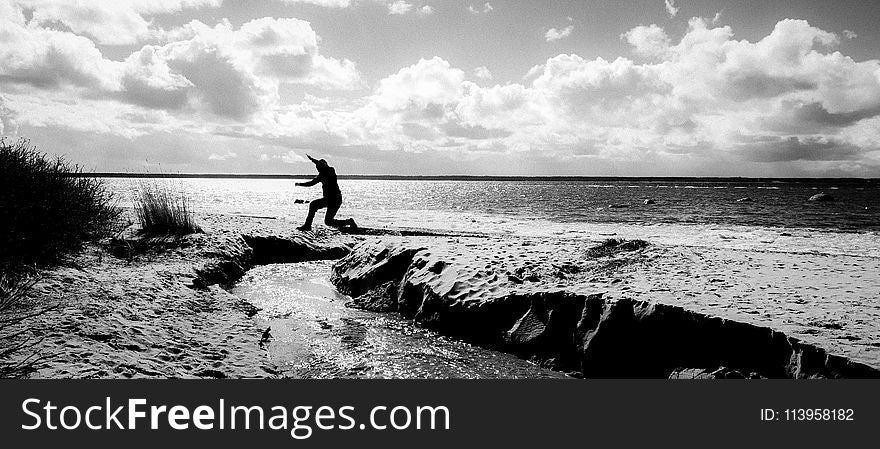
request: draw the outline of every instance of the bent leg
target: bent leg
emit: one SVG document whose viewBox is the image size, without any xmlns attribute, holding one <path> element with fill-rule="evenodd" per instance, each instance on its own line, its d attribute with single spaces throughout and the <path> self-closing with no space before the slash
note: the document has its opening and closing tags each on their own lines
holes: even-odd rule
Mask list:
<svg viewBox="0 0 880 449">
<path fill-rule="evenodd" d="M 341 201 L 331 201 L 327 206 L 324 223 L 330 226 L 338 226 L 337 224 L 338 220 L 335 220 L 335 216 L 339 209 L 341 205 Z"/>
<path fill-rule="evenodd" d="M 357 227 L 353 219 L 350 218 L 346 220 L 339 220 L 335 219 L 336 214 L 338 210 L 341 205 L 341 202 L 335 202 L 328 204 L 326 213 L 325 218 L 325 224 L 329 226 L 340 228 L 345 226 L 349 226 L 355 228 Z"/>
<path fill-rule="evenodd" d="M 321 199 L 315 200 L 310 203 L 309 210 L 305 223 L 297 229 L 304 230 L 310 230 L 314 217 L 318 210 L 322 208 L 327 207 L 327 203 L 326 199 L 322 198 Z"/>
</svg>

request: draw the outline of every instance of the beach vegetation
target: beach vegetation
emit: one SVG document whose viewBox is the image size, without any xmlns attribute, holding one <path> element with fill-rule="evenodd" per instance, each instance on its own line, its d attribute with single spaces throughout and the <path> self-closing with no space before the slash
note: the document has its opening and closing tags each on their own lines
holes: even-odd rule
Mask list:
<svg viewBox="0 0 880 449">
<path fill-rule="evenodd" d="M 24 267 L 44 265 L 56 262 L 63 256 L 80 249 L 83 243 L 91 239 L 109 236 L 115 229 L 120 213 L 112 194 L 101 179 L 84 176 L 81 167 L 71 163 L 60 157 L 49 156 L 40 152 L 25 139 L 14 141 L 0 137 L 0 249 L 0 272 L 16 271 Z"/>
<path fill-rule="evenodd" d="M 190 199 L 184 191 L 172 189 L 170 185 L 157 182 L 146 182 L 141 184 L 134 190 L 134 205 L 135 213 L 140 224 L 140 233 L 149 236 L 182 236 L 202 232 L 201 227 L 197 224 L 190 206 Z"/>
</svg>

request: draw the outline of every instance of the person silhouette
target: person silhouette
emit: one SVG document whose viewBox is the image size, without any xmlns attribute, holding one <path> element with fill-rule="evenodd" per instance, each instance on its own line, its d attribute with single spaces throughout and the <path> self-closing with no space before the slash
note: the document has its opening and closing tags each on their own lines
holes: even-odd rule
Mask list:
<svg viewBox="0 0 880 449">
<path fill-rule="evenodd" d="M 324 159 L 315 159 L 308 154 L 306 155 L 315 165 L 319 175 L 309 181 L 295 183 L 296 186 L 309 187 L 322 183 L 323 197 L 310 203 L 309 210 L 305 223 L 296 229 L 303 231 L 311 230 L 312 222 L 317 211 L 322 208 L 327 208 L 324 222 L 326 225 L 341 228 L 345 226 L 349 226 L 354 229 L 358 228 L 355 222 L 351 217 L 345 220 L 337 220 L 335 217 L 343 201 L 340 189 L 338 185 L 335 169 L 328 164 Z"/>
</svg>

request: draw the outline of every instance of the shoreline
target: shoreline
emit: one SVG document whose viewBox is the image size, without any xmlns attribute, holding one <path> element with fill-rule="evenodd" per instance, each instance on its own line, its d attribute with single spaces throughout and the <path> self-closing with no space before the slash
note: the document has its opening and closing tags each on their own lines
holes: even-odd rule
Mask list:
<svg viewBox="0 0 880 449">
<path fill-rule="evenodd" d="M 664 295 L 650 289 L 660 281 L 641 272 L 661 277 L 671 267 L 658 252 L 677 251 L 692 255 L 694 248 L 654 245 L 637 252 L 638 257 L 663 262 L 653 269 L 648 261 L 620 261 L 634 254 L 610 255 L 603 279 L 585 279 L 586 273 L 595 273 L 595 260 L 582 256 L 588 240 L 567 241 L 563 239 L 409 230 L 373 231 L 356 236 L 320 228 L 307 235 L 296 232 L 286 220 L 225 215 L 201 215 L 206 233 L 186 237 L 182 243 L 121 257 L 110 253 L 126 249 L 91 246 L 74 260 L 79 269 L 68 266 L 47 271 L 32 295 L 36 300 L 51 298 L 65 302 L 57 312 L 30 321 L 43 340 L 40 348 L 51 358 L 35 377 L 278 377 L 278 371 L 261 343 L 262 331 L 253 319 L 255 306 L 225 290 L 255 265 L 348 257 L 337 262 L 333 282 L 343 291 L 353 293 L 359 306 L 397 312 L 468 342 L 489 344 L 561 370 L 572 370 L 577 353 L 623 351 L 624 345 L 572 347 L 572 337 L 586 338 L 577 320 L 561 326 L 550 316 L 590 317 L 588 321 L 625 311 L 624 316 L 643 316 L 648 324 L 663 316 L 678 316 L 673 322 L 700 322 L 694 333 L 714 322 L 716 336 L 766 335 L 796 362 L 793 368 L 775 366 L 758 377 L 874 377 L 880 374 L 880 356 L 848 357 L 841 356 L 859 340 L 827 340 L 841 333 L 864 341 L 877 341 L 874 326 L 862 327 L 854 334 L 832 322 L 818 334 L 789 336 L 794 324 L 782 331 L 783 323 L 769 327 L 733 317 L 720 318 L 724 309 L 699 311 L 699 301 L 672 305 L 669 297 L 656 301 L 648 296 Z M 682 358 L 679 376 L 704 377 L 723 366 L 724 355 L 710 359 L 722 366 L 688 366 Z M 580 372 L 588 377 L 658 375 L 658 370 L 605 371 L 585 369 L 581 362 Z M 574 255 L 562 271 L 563 278 L 547 276 L 554 263 L 551 256 L 560 252 Z M 378 255 L 385 244 L 402 248 L 404 263 L 391 263 Z M 519 281 L 491 279 L 518 267 L 526 267 Z M 631 324 L 607 334 L 652 335 Z M 461 328 L 473 328 L 475 323 L 495 337 L 467 335 Z M 389 297 L 391 280 L 410 293 Z M 515 306 L 482 313 L 514 297 Z M 708 259 L 729 257 L 725 249 L 717 249 Z M 732 360 L 748 360 L 761 354 L 741 354 Z M 609 312 L 597 316 L 584 313 L 587 308 Z M 436 255 L 417 256 L 425 245 Z M 561 331 L 567 352 L 558 354 Z M 831 356 L 816 342 L 829 341 Z M 415 259 L 434 265 L 411 268 Z M 386 277 L 370 277 L 382 266 Z M 592 366 L 613 363 L 599 357 Z M 640 352 L 628 352 L 632 359 L 645 358 Z M 724 366 L 748 371 L 747 366 Z M 714 348 L 718 354 L 733 350 Z M 481 312 L 471 317 L 469 308 Z"/>
</svg>

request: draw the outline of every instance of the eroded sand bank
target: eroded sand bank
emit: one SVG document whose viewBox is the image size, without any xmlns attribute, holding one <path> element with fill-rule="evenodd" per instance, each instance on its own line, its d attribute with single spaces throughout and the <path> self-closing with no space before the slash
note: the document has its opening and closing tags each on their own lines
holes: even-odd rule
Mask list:
<svg viewBox="0 0 880 449">
<path fill-rule="evenodd" d="M 466 339 L 492 344 L 568 371 L 579 371 L 587 377 L 677 377 L 683 369 L 693 374 L 723 368 L 753 377 L 877 377 L 880 373 L 880 283 L 878 258 L 650 245 L 644 248 L 592 248 L 590 242 L 552 239 L 494 238 L 419 239 L 415 238 L 362 243 L 335 266 L 333 282 L 363 307 L 375 310 L 396 311 L 435 328 Z"/>
<path fill-rule="evenodd" d="M 375 311 L 396 311 L 443 334 L 511 352 L 553 368 L 592 377 L 720 377 L 734 375 L 769 377 L 875 377 L 880 365 L 880 258 L 863 255 L 829 255 L 656 244 L 628 250 L 593 251 L 597 241 L 546 237 L 375 231 L 352 235 L 319 228 L 307 235 L 293 230 L 295 223 L 280 219 L 225 215 L 200 216 L 205 232 L 172 244 L 135 247 L 93 245 L 65 266 L 44 272 L 29 298 L 39 304 L 58 304 L 57 309 L 26 322 L 45 359 L 35 377 L 276 377 L 286 375 L 268 349 L 254 305 L 226 291 L 254 265 L 338 258 L 332 282 L 342 291 L 354 296 L 353 305 Z"/>
</svg>

